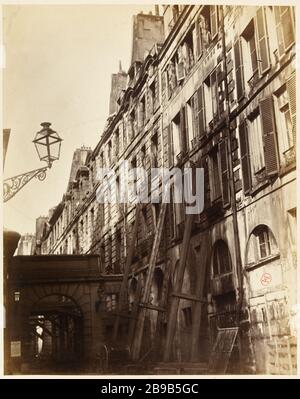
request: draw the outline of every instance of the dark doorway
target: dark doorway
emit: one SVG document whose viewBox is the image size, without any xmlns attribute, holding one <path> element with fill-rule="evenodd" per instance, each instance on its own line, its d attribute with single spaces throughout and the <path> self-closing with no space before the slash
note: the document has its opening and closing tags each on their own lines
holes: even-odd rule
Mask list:
<svg viewBox="0 0 300 399">
<path fill-rule="evenodd" d="M 61 295 L 49 295 L 40 300 L 33 308 L 29 317 L 30 332 L 31 336 L 30 347 L 31 366 L 39 368 L 39 373 L 44 372 L 70 372 L 75 371 L 79 366 L 82 355 L 82 325 L 83 323 L 81 310 L 75 302 L 68 297 Z"/>
</svg>

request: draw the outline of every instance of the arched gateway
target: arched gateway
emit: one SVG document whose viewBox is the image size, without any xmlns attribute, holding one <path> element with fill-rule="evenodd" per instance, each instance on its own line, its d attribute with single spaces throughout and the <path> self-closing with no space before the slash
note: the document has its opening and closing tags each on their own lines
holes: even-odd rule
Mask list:
<svg viewBox="0 0 300 399">
<path fill-rule="evenodd" d="M 98 256 L 90 255 L 77 256 L 71 255 L 45 256 L 15 256 L 9 265 L 7 282 L 6 325 L 5 360 L 7 373 L 23 372 L 34 373 L 81 372 L 91 363 L 102 335 L 103 325 L 99 308 L 96 306 L 99 300 L 98 292 L 99 284 L 103 284 L 105 277 L 101 273 Z"/>
</svg>

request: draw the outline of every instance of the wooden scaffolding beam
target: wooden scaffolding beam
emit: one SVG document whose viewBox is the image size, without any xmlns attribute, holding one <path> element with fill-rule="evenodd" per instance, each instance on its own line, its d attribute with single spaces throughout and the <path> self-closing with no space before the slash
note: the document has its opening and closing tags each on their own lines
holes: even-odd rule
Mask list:
<svg viewBox="0 0 300 399">
<path fill-rule="evenodd" d="M 125 268 L 124 269 L 124 273 L 121 285 L 120 290 L 118 305 L 118 311 L 115 318 L 113 334 L 112 340 L 113 342 L 117 341 L 121 315 L 123 313 L 126 302 L 126 297 L 128 284 L 128 280 L 134 252 L 137 235 L 138 229 L 140 211 L 143 204 L 139 203 L 136 206 L 136 211 L 135 220 L 127 255 L 126 260 Z"/>
<path fill-rule="evenodd" d="M 173 342 L 176 330 L 176 325 L 178 309 L 180 300 L 183 296 L 183 294 L 179 295 L 176 293 L 181 293 L 183 284 L 184 275 L 190 240 L 193 222 L 193 214 L 188 214 L 186 218 L 182 247 L 182 251 L 181 251 L 177 277 L 175 283 L 174 292 L 175 290 L 176 295 L 172 295 L 171 298 L 170 312 L 168 316 L 167 333 L 166 344 L 164 354 L 164 361 L 169 361 L 171 354 Z"/>
<path fill-rule="evenodd" d="M 148 306 L 144 306 L 149 304 L 150 300 L 151 286 L 153 278 L 156 262 L 157 257 L 161 240 L 165 217 L 167 204 L 164 200 L 161 205 L 158 222 L 156 227 L 156 231 L 155 235 L 152 249 L 150 257 L 147 275 L 143 294 L 140 303 L 144 305 L 140 307 L 138 313 L 138 317 L 135 329 L 135 335 L 132 350 L 132 360 L 138 360 L 139 358 L 143 335 L 144 329 L 144 323 Z"/>
</svg>

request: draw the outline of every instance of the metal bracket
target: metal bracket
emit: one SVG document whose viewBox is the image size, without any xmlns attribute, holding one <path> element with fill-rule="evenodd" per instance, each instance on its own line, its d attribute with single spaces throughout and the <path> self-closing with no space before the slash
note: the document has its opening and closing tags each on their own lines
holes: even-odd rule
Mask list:
<svg viewBox="0 0 300 399">
<path fill-rule="evenodd" d="M 28 182 L 34 178 L 38 178 L 41 181 L 45 179 L 46 177 L 46 172 L 48 168 L 49 167 L 44 167 L 38 169 L 27 172 L 23 174 L 18 175 L 11 178 L 5 179 L 3 185 L 3 202 L 6 202 L 17 194 Z"/>
</svg>

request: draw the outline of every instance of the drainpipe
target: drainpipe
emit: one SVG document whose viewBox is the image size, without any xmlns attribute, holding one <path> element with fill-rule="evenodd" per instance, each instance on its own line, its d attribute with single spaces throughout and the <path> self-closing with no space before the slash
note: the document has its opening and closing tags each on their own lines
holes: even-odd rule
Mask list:
<svg viewBox="0 0 300 399">
<path fill-rule="evenodd" d="M 237 315 L 237 323 L 240 328 L 240 313 L 242 306 L 244 294 L 243 283 L 243 274 L 241 256 L 237 217 L 236 196 L 234 181 L 233 167 L 232 150 L 232 131 L 230 127 L 230 104 L 228 91 L 227 70 L 226 45 L 225 37 L 224 16 L 224 6 L 220 6 L 220 20 L 221 24 L 222 46 L 222 52 L 224 65 L 225 81 L 225 97 L 227 113 L 226 114 L 226 125 L 227 149 L 227 155 L 229 171 L 230 194 L 231 202 L 231 206 L 233 219 L 234 241 L 235 252 L 236 260 L 236 269 L 238 281 L 238 292 Z"/>
</svg>

